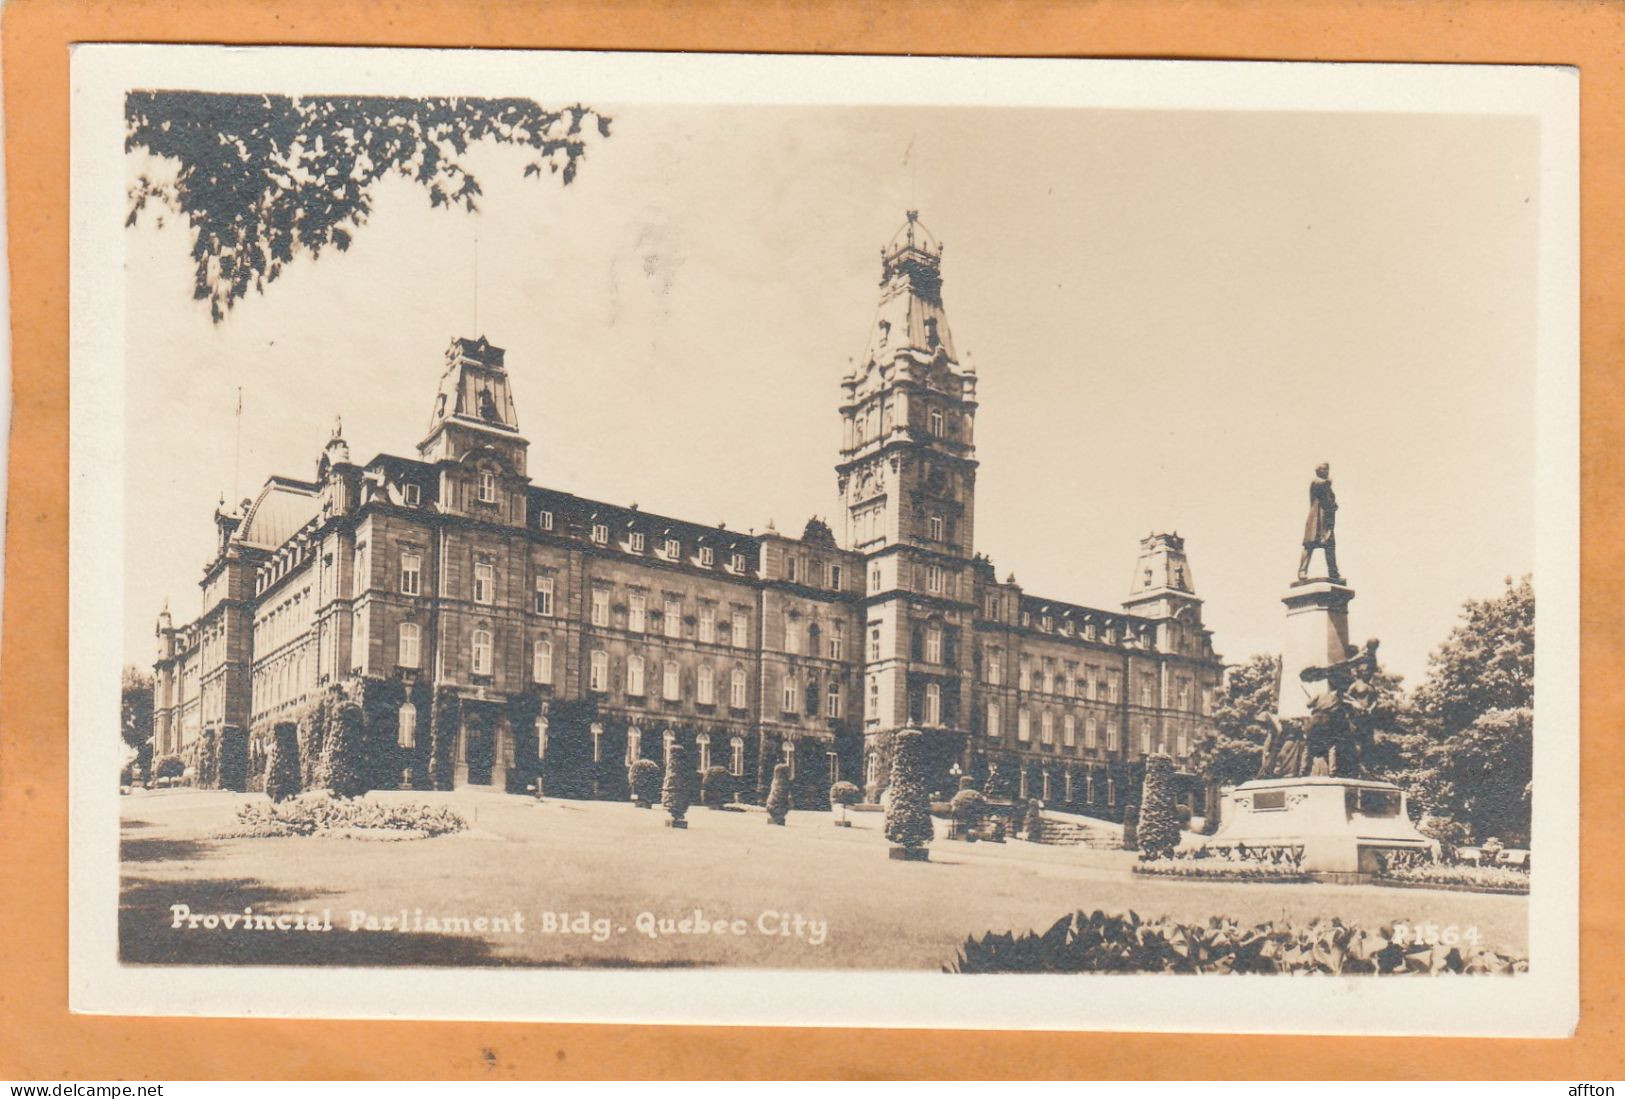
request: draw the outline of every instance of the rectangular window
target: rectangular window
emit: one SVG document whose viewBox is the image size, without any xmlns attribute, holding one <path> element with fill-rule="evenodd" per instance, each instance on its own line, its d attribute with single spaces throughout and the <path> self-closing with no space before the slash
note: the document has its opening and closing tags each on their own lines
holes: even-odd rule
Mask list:
<svg viewBox="0 0 1625 1099">
<path fill-rule="evenodd" d="M 1049 746 L 1054 744 L 1054 723 L 1053 714 L 1046 709 L 1041 715 L 1041 744 Z"/>
<path fill-rule="evenodd" d="M 793 713 L 797 711 L 797 699 L 798 689 L 794 675 L 785 674 L 781 679 L 782 692 L 782 710 L 786 713 Z"/>
<path fill-rule="evenodd" d="M 1107 748 L 1114 752 L 1119 750 L 1121 746 L 1120 724 L 1117 718 L 1113 717 L 1108 719 L 1107 726 Z"/>
<path fill-rule="evenodd" d="M 987 722 L 986 735 L 990 737 L 1002 737 L 1002 711 L 998 701 L 989 701 L 987 708 Z"/>
<path fill-rule="evenodd" d="M 550 617 L 554 615 L 554 578 L 550 576 L 537 576 L 535 582 L 535 612 L 540 615 Z"/>
<path fill-rule="evenodd" d="M 645 665 L 643 656 L 634 654 L 627 659 L 626 694 L 634 696 L 641 696 L 645 693 L 644 682 L 644 671 Z"/>
<path fill-rule="evenodd" d="M 420 627 L 414 623 L 406 622 L 400 624 L 398 634 L 398 667 L 413 669 L 420 667 Z"/>
<path fill-rule="evenodd" d="M 944 587 L 944 576 L 942 568 L 936 565 L 929 565 L 926 569 L 926 587 L 928 592 L 934 594 L 942 594 Z"/>
<path fill-rule="evenodd" d="M 881 628 L 878 625 L 871 627 L 869 642 L 869 660 L 873 662 L 881 659 Z"/>
<path fill-rule="evenodd" d="M 644 632 L 646 627 L 646 593 L 639 591 L 629 592 L 628 617 L 628 629 L 633 632 L 640 633 Z"/>
<path fill-rule="evenodd" d="M 551 684 L 553 680 L 553 656 L 551 642 L 542 638 L 535 643 L 533 657 L 533 679 L 539 684 Z"/>
<path fill-rule="evenodd" d="M 943 635 L 940 627 L 933 625 L 928 628 L 926 633 L 925 656 L 926 662 L 934 664 L 942 663 L 943 647 Z"/>
<path fill-rule="evenodd" d="M 933 683 L 926 686 L 924 700 L 924 720 L 927 725 L 936 726 L 941 724 L 942 705 L 941 688 L 938 684 Z"/>
<path fill-rule="evenodd" d="M 737 552 L 733 552 L 730 557 L 730 568 L 737 573 L 742 573 L 746 571 L 746 560 L 744 554 Z"/>
<path fill-rule="evenodd" d="M 1073 714 L 1069 713 L 1064 716 L 1063 729 L 1063 745 L 1068 748 L 1076 747 L 1076 719 Z"/>
<path fill-rule="evenodd" d="M 783 649 L 787 654 L 800 655 L 800 639 L 796 624 L 788 611 L 783 617 L 784 641 Z"/>
<path fill-rule="evenodd" d="M 487 472 L 481 472 L 479 476 L 479 484 L 478 497 L 480 502 L 489 503 L 496 502 L 496 480 L 494 474 Z"/>
<path fill-rule="evenodd" d="M 663 635 L 668 638 L 680 638 L 682 622 L 682 604 L 679 598 L 668 596 L 664 598 L 663 609 Z"/>
<path fill-rule="evenodd" d="M 734 737 L 730 743 L 730 773 L 737 778 L 744 775 L 744 743 L 742 738 Z"/>
<path fill-rule="evenodd" d="M 698 640 L 703 643 L 715 643 L 716 614 L 715 609 L 712 605 L 702 605 L 699 610 L 698 629 Z"/>
<path fill-rule="evenodd" d="M 408 553 L 402 552 L 400 560 L 400 589 L 403 594 L 415 596 L 421 594 L 421 556 L 415 553 Z"/>
<path fill-rule="evenodd" d="M 592 525 L 591 536 L 591 540 L 595 543 L 601 545 L 607 545 L 609 536 L 608 525 L 600 523 L 596 523 Z"/>
<path fill-rule="evenodd" d="M 734 669 L 731 674 L 730 687 L 730 706 L 735 709 L 744 709 L 747 703 L 746 688 L 746 676 L 743 669 Z"/>
<path fill-rule="evenodd" d="M 667 538 L 665 541 L 665 555 L 668 560 L 677 561 L 681 555 L 681 544 L 679 539 L 675 538 Z"/>
<path fill-rule="evenodd" d="M 354 569 L 353 582 L 353 592 L 358 595 L 370 588 L 370 562 L 366 543 L 357 543 L 353 558 Z"/>
<path fill-rule="evenodd" d="M 785 560 L 786 564 L 786 577 L 789 582 L 797 582 L 798 578 L 798 558 L 793 555 L 787 555 Z"/>
<path fill-rule="evenodd" d="M 1030 667 L 1025 657 L 1019 659 L 1018 689 L 1025 691 L 1030 689 L 1031 685 L 1031 672 Z"/>
<path fill-rule="evenodd" d="M 1140 750 L 1143 755 L 1150 755 L 1153 750 L 1153 744 L 1152 735 L 1149 723 L 1142 720 L 1140 724 Z"/>
<path fill-rule="evenodd" d="M 491 674 L 492 662 L 492 635 L 488 630 L 478 629 L 473 632 L 471 670 L 474 675 L 487 676 Z"/>
<path fill-rule="evenodd" d="M 1018 712 L 1018 740 L 1023 743 L 1029 742 L 1031 737 L 1031 724 L 1029 711 L 1025 708 L 1020 708 Z"/>
<path fill-rule="evenodd" d="M 828 685 L 827 694 L 826 717 L 833 719 L 840 718 L 842 714 L 842 693 L 841 686 L 838 682 L 832 681 Z"/>
<path fill-rule="evenodd" d="M 1045 657 L 1043 665 L 1043 692 L 1048 693 L 1054 693 L 1055 685 L 1055 666 L 1053 658 Z"/>
<path fill-rule="evenodd" d="M 629 548 L 631 552 L 638 553 L 643 553 L 645 549 L 645 534 L 642 532 L 632 532 L 629 538 Z"/>
<path fill-rule="evenodd" d="M 473 597 L 475 602 L 481 604 L 491 604 L 493 600 L 494 582 L 494 566 L 486 563 L 476 563 L 474 569 L 474 582 Z"/>
<path fill-rule="evenodd" d="M 1154 689 L 1152 679 L 1148 676 L 1142 679 L 1141 702 L 1142 706 L 1151 707 L 1154 703 Z"/>
<path fill-rule="evenodd" d="M 732 613 L 731 626 L 731 643 L 734 648 L 745 648 L 749 643 L 749 632 L 745 613 L 738 611 Z"/>
<path fill-rule="evenodd" d="M 607 691 L 608 668 L 607 653 L 602 650 L 595 650 L 590 654 L 589 690 L 601 693 Z"/>
<path fill-rule="evenodd" d="M 606 589 L 596 588 L 591 592 L 591 625 L 606 628 L 609 624 L 609 593 Z"/>
<path fill-rule="evenodd" d="M 830 659 L 837 660 L 844 660 L 844 622 L 836 621 L 832 623 L 831 632 L 828 643 L 828 654 Z"/>
<path fill-rule="evenodd" d="M 986 679 L 989 684 L 996 686 L 1002 684 L 1002 650 L 996 647 L 989 647 L 986 656 Z"/>
<path fill-rule="evenodd" d="M 842 571 L 842 567 L 836 563 L 829 566 L 829 587 L 834 590 L 841 590 L 843 578 Z"/>
<path fill-rule="evenodd" d="M 985 598 L 985 617 L 991 620 L 997 620 L 999 617 L 999 595 L 995 592 L 988 592 Z"/>
<path fill-rule="evenodd" d="M 550 531 L 554 529 L 554 519 L 553 512 L 549 510 L 543 510 L 539 512 L 538 521 L 540 529 L 546 531 Z"/>
<path fill-rule="evenodd" d="M 870 592 L 877 592 L 881 589 L 882 581 L 881 568 L 877 565 L 870 571 Z"/>
<path fill-rule="evenodd" d="M 1085 729 L 1085 747 L 1092 749 L 1097 747 L 1098 740 L 1097 735 L 1097 722 L 1095 716 L 1091 715 L 1086 718 Z"/>
<path fill-rule="evenodd" d="M 662 698 L 667 701 L 676 701 L 680 699 L 680 667 L 676 660 L 667 660 L 663 666 L 662 689 Z"/>
<path fill-rule="evenodd" d="M 941 541 L 943 537 L 944 523 L 943 516 L 938 514 L 934 514 L 929 517 L 928 524 L 928 537 L 932 540 L 937 541 Z"/>
<path fill-rule="evenodd" d="M 701 565 L 705 567 L 712 567 L 715 563 L 715 552 L 713 547 L 707 546 L 703 546 L 700 550 L 699 557 Z"/>
<path fill-rule="evenodd" d="M 1114 671 L 1109 673 L 1107 683 L 1108 702 L 1116 704 L 1120 701 L 1120 673 Z"/>
<path fill-rule="evenodd" d="M 702 665 L 698 673 L 696 681 L 696 701 L 702 705 L 714 705 L 714 672 L 710 665 Z"/>
<path fill-rule="evenodd" d="M 415 507 L 420 505 L 421 501 L 421 490 L 419 485 L 415 484 L 406 484 L 403 491 L 404 501 L 407 506 Z"/>
</svg>

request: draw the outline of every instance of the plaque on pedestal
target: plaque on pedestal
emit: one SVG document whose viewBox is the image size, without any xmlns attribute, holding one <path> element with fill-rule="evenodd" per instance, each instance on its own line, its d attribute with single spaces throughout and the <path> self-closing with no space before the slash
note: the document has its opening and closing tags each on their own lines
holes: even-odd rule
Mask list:
<svg viewBox="0 0 1625 1099">
<path fill-rule="evenodd" d="M 1377 872 L 1376 856 L 1381 852 L 1424 851 L 1437 858 L 1439 842 L 1422 835 L 1408 817 L 1406 794 L 1392 783 L 1351 778 L 1304 777 L 1254 780 L 1241 784 L 1226 794 L 1219 832 L 1201 840 L 1200 846 L 1220 850 L 1248 847 L 1302 847 L 1302 870 L 1322 880 L 1362 880 Z"/>
</svg>

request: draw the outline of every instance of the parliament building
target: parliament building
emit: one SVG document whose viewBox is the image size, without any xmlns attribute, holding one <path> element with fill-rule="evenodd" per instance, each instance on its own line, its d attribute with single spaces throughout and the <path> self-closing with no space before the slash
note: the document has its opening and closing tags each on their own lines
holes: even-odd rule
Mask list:
<svg viewBox="0 0 1625 1099">
<path fill-rule="evenodd" d="M 296 737 L 307 776 L 317 764 L 326 716 L 343 701 L 358 703 L 368 776 L 374 786 L 485 786 L 523 793 L 540 779 L 548 796 L 625 798 L 628 764 L 680 741 L 695 772 L 727 768 L 744 799 L 761 801 L 776 763 L 788 763 L 797 807 L 824 808 L 832 781 L 847 778 L 875 798 L 889 777 L 888 745 L 898 729 L 920 728 L 933 748 L 934 788 L 949 792 L 968 773 L 994 795 L 1041 798 L 1050 807 L 1119 816 L 1148 754 L 1166 752 L 1185 771 L 1223 677 L 1179 535 L 1157 532 L 1140 541 L 1127 596 L 1118 609 L 1093 608 L 1029 593 L 975 552 L 977 372 L 958 357 L 941 296 L 941 248 L 912 214 L 883 252 L 879 307 L 864 360 L 839 382 L 843 443 L 835 465 L 840 529 L 814 518 L 799 532 L 742 533 L 579 497 L 533 482 L 503 349 L 477 338 L 451 342 L 425 433 L 411 458 L 382 454 L 358 465 L 336 425 L 310 478 L 272 476 L 251 500 L 216 510 L 217 548 L 202 577 L 202 613 L 183 625 L 159 615 L 153 759 L 177 758 L 195 782 L 240 789 L 262 787 L 272 737 Z"/>
</svg>

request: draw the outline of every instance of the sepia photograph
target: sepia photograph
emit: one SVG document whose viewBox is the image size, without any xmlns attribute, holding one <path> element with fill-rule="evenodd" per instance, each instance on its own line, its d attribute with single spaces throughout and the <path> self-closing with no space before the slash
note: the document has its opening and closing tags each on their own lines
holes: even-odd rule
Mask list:
<svg viewBox="0 0 1625 1099">
<path fill-rule="evenodd" d="M 1577 85 L 1553 69 L 693 56 L 91 46 L 75 53 L 74 435 L 72 526 L 75 1008 L 159 1014 L 285 1014 L 1415 1033 L 1567 1034 L 1577 1013 Z"/>
</svg>

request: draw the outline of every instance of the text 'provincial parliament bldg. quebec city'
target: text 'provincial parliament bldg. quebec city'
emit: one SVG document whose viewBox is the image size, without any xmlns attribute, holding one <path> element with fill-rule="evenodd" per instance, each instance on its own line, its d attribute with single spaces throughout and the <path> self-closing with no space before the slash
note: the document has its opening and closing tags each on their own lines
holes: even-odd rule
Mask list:
<svg viewBox="0 0 1625 1099">
<path fill-rule="evenodd" d="M 626 798 L 628 765 L 679 741 L 696 772 L 726 767 L 744 800 L 762 801 L 775 764 L 789 763 L 797 808 L 824 808 L 832 781 L 854 780 L 872 800 L 889 778 L 888 743 L 900 728 L 922 728 L 933 749 L 933 790 L 951 791 L 969 773 L 992 795 L 1038 797 L 1052 807 L 1120 817 L 1147 754 L 1165 752 L 1185 771 L 1223 678 L 1179 536 L 1155 533 L 1141 542 L 1130 591 L 1120 610 L 1094 609 L 1029 594 L 974 552 L 976 372 L 957 357 L 941 297 L 941 248 L 913 215 L 884 250 L 879 310 L 864 360 L 840 382 L 844 440 L 837 464 L 841 534 L 815 518 L 798 537 L 772 531 L 746 534 L 607 504 L 532 484 L 503 351 L 482 339 L 452 341 L 427 430 L 412 459 L 382 454 L 359 466 L 336 428 L 310 481 L 276 475 L 235 511 L 217 510 L 218 547 L 202 578 L 202 613 L 180 627 L 159 616 L 153 758 L 178 757 L 195 780 L 241 789 L 263 788 L 267 751 L 279 724 L 295 728 L 302 756 L 321 731 L 321 713 L 343 699 L 360 704 L 368 777 L 378 787 L 533 789 L 539 775 L 549 796 Z"/>
</svg>

